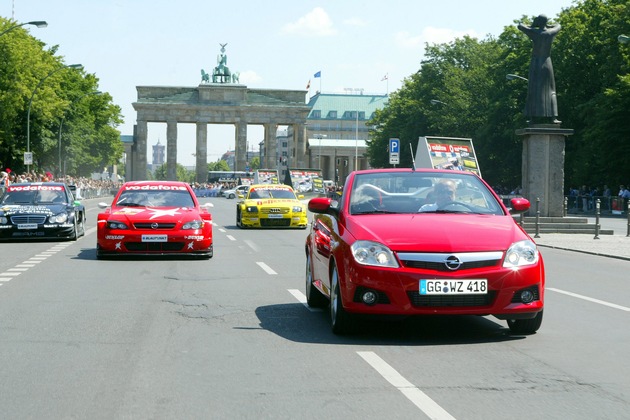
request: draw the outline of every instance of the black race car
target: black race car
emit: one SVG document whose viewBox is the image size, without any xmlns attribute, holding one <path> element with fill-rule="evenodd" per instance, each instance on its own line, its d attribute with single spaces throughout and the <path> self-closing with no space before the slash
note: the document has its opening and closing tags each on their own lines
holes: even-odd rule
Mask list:
<svg viewBox="0 0 630 420">
<path fill-rule="evenodd" d="M 32 183 L 21 183 L 9 185 L 0 198 L 0 240 L 39 239 L 45 239 L 56 238 L 74 240 L 85 234 L 86 211 L 84 206 L 76 200 L 71 190 L 66 184 L 57 182 L 36 182 Z"/>
</svg>

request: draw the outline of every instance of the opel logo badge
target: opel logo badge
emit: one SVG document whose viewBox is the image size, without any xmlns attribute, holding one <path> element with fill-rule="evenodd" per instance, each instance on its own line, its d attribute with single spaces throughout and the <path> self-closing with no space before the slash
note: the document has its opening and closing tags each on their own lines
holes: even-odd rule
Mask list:
<svg viewBox="0 0 630 420">
<path fill-rule="evenodd" d="M 158 229 L 159 225 L 159 224 L 155 222 L 151 224 L 151 228 L 155 230 L 156 229 Z"/>
<path fill-rule="evenodd" d="M 451 255 L 445 259 L 444 263 L 447 269 L 448 269 L 452 271 L 459 269 L 461 267 L 462 263 L 457 256 L 453 255 Z"/>
</svg>

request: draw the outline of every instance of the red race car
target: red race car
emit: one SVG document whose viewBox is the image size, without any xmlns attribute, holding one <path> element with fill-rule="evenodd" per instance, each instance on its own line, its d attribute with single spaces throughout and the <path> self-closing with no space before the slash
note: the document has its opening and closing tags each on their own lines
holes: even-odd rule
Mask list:
<svg viewBox="0 0 630 420">
<path fill-rule="evenodd" d="M 509 210 L 486 183 L 476 175 L 465 171 L 394 169 L 374 169 L 350 173 L 339 200 L 328 198 L 312 198 L 307 207 L 315 214 L 306 241 L 306 294 L 309 307 L 330 307 L 333 332 L 340 334 L 350 332 L 356 317 L 362 315 L 490 315 L 506 321 L 511 331 L 518 334 L 536 333 L 542 323 L 545 276 L 543 260 L 533 240 L 515 221 L 511 214 L 526 212 L 531 204 L 524 198 L 512 198 Z"/>
<path fill-rule="evenodd" d="M 97 225 L 97 245 L 96 254 L 99 259 L 107 256 L 140 255 L 152 256 L 159 255 L 184 255 L 211 258 L 213 254 L 212 219 L 206 204 L 201 207 L 190 186 L 184 182 L 164 181 L 135 181 L 123 184 L 110 206 L 105 203 L 99 203 L 99 207 L 104 208 L 104 212 L 98 214 Z"/>
</svg>

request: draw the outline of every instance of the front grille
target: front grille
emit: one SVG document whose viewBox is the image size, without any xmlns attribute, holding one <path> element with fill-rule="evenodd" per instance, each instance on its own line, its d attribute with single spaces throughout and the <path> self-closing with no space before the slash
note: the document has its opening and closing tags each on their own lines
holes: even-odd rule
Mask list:
<svg viewBox="0 0 630 420">
<path fill-rule="evenodd" d="M 47 215 L 16 215 L 11 217 L 11 220 L 13 224 L 33 224 L 31 223 L 41 224 L 45 223 Z"/>
<path fill-rule="evenodd" d="M 261 218 L 260 221 L 261 226 L 266 227 L 286 227 L 290 226 L 292 220 L 287 218 L 283 219 L 267 219 Z"/>
<path fill-rule="evenodd" d="M 285 214 L 289 212 L 289 209 L 287 208 L 261 208 L 260 212 L 263 214 Z"/>
<path fill-rule="evenodd" d="M 157 223 L 157 227 L 153 228 L 154 222 L 137 222 L 139 223 L 134 223 L 134 227 L 137 229 L 152 230 L 171 230 L 177 225 L 174 223 Z"/>
<path fill-rule="evenodd" d="M 496 291 L 491 291 L 484 295 L 421 295 L 416 291 L 409 291 L 407 293 L 411 302 L 414 307 L 479 307 L 488 306 L 492 304 L 496 296 Z"/>
<path fill-rule="evenodd" d="M 125 245 L 126 249 L 130 252 L 174 252 L 181 251 L 184 247 L 186 243 L 178 242 L 150 242 L 146 243 L 138 242 L 126 242 Z"/>
<path fill-rule="evenodd" d="M 408 260 L 403 260 L 402 262 L 404 266 L 410 268 L 423 269 L 427 269 L 439 271 L 450 271 L 443 262 L 418 261 Z M 477 261 L 465 262 L 457 269 L 460 270 L 478 268 L 488 267 L 498 265 L 501 260 L 487 260 L 483 261 Z"/>
</svg>

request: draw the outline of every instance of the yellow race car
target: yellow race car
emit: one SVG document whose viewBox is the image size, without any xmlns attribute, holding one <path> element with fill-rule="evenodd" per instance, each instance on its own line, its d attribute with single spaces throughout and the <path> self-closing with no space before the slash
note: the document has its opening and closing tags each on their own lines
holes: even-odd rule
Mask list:
<svg viewBox="0 0 630 420">
<path fill-rule="evenodd" d="M 275 228 L 306 228 L 308 222 L 306 205 L 299 200 L 305 197 L 301 195 L 297 196 L 291 187 L 283 184 L 255 184 L 250 187 L 245 195 L 239 194 L 241 200 L 237 203 L 236 216 L 236 225 L 240 228 L 260 228 L 264 227 Z"/>
</svg>

